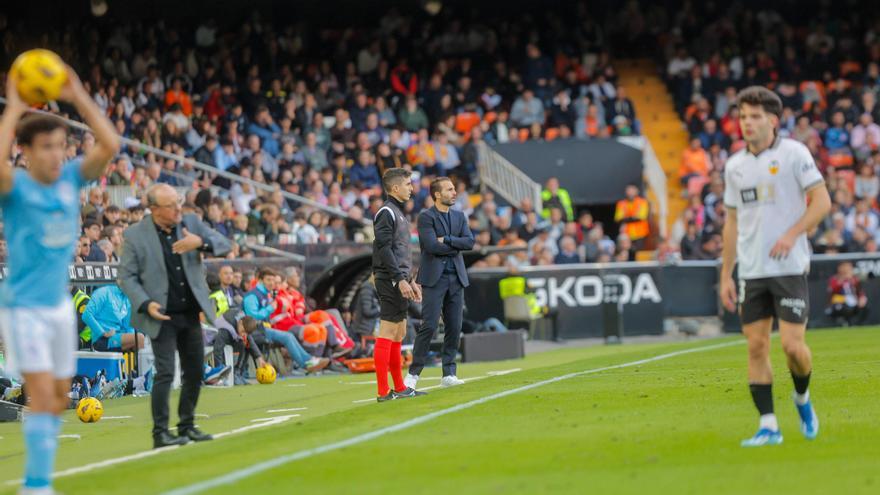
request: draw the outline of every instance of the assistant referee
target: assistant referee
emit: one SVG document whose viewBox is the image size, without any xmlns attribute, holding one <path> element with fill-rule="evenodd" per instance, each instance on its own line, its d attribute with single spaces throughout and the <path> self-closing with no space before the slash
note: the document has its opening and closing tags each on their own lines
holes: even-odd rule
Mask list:
<svg viewBox="0 0 880 495">
<path fill-rule="evenodd" d="M 409 300 L 421 302 L 421 288 L 411 280 L 412 260 L 410 243 L 411 235 L 411 224 L 404 212 L 405 204 L 411 197 L 413 188 L 409 171 L 401 168 L 392 168 L 385 172 L 382 179 L 387 200 L 375 215 L 374 222 L 375 240 L 373 246 L 372 268 L 375 279 L 375 284 L 380 304 L 380 321 L 379 332 L 374 349 L 374 358 L 378 391 L 378 402 L 411 397 L 423 394 L 405 386 L 402 374 L 401 343 L 406 334 Z M 394 390 L 389 389 L 388 378 L 389 369 L 393 378 Z"/>
</svg>

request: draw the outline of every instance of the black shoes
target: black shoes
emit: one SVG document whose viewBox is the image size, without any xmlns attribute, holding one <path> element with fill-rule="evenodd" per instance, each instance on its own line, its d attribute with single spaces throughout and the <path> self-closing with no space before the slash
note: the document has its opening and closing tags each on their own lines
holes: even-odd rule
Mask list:
<svg viewBox="0 0 880 495">
<path fill-rule="evenodd" d="M 391 391 L 386 395 L 377 397 L 377 402 L 381 403 L 384 402 L 388 401 L 395 400 L 397 397 L 393 391 Z"/>
<path fill-rule="evenodd" d="M 187 444 L 190 440 L 184 436 L 175 436 L 166 430 L 160 433 L 153 435 L 154 444 L 154 448 L 159 448 L 171 446 L 181 446 Z"/>
<path fill-rule="evenodd" d="M 194 426 L 185 430 L 179 432 L 180 436 L 188 439 L 194 442 L 208 441 L 213 439 L 212 435 L 204 433 Z"/>
<path fill-rule="evenodd" d="M 409 398 L 427 395 L 427 392 L 418 391 L 408 386 L 407 388 L 399 392 L 392 392 L 396 399 L 400 399 Z"/>
</svg>

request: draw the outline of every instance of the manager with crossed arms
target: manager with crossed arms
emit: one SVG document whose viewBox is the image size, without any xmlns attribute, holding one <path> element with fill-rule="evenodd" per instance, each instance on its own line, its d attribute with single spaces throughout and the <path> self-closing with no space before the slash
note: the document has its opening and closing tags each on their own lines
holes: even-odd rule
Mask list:
<svg viewBox="0 0 880 495">
<path fill-rule="evenodd" d="M 422 324 L 417 332 L 413 352 L 413 360 L 407 376 L 404 381 L 406 386 L 415 390 L 420 374 L 426 363 L 430 343 L 437 329 L 441 312 L 444 320 L 444 339 L 442 349 L 442 373 L 441 386 L 446 387 L 464 384 L 456 375 L 456 358 L 462 326 L 464 288 L 470 284 L 461 252 L 473 248 L 475 240 L 463 212 L 450 209 L 456 200 L 456 189 L 450 178 L 442 177 L 433 180 L 430 186 L 430 193 L 435 205 L 420 214 L 417 222 L 421 254 L 420 266 L 417 281 L 422 287 Z"/>
</svg>

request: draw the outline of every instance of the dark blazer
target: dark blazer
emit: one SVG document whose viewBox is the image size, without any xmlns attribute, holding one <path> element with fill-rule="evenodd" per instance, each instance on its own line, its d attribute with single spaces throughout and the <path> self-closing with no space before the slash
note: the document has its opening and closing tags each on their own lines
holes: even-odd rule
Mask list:
<svg viewBox="0 0 880 495">
<path fill-rule="evenodd" d="M 138 311 L 146 301 L 156 301 L 164 307 L 168 298 L 168 279 L 162 247 L 151 216 L 147 215 L 139 222 L 127 228 L 124 234 L 123 252 L 118 271 L 118 285 L 130 300 L 132 307 L 131 322 L 133 326 L 154 339 L 159 333 L 161 322 L 152 318 L 145 312 Z M 210 292 L 206 282 L 206 271 L 201 259 L 201 252 L 194 250 L 182 255 L 184 273 L 191 290 L 208 321 L 214 321 L 214 307 L 209 296 Z M 178 237 L 182 237 L 181 227 L 186 227 L 189 232 L 199 236 L 210 245 L 214 256 L 223 256 L 231 250 L 230 241 L 203 223 L 194 214 L 183 215 L 183 221 L 177 227 Z"/>
<path fill-rule="evenodd" d="M 417 282 L 424 286 L 430 287 L 435 285 L 442 276 L 446 257 L 453 257 L 456 270 L 460 282 L 465 288 L 470 284 L 461 252 L 473 248 L 475 239 L 468 225 L 467 219 L 463 212 L 450 209 L 450 230 L 447 229 L 439 211 L 433 207 L 424 211 L 419 215 L 417 224 L 421 251 L 421 258 Z M 444 239 L 443 243 L 437 242 L 440 237 Z"/>
</svg>

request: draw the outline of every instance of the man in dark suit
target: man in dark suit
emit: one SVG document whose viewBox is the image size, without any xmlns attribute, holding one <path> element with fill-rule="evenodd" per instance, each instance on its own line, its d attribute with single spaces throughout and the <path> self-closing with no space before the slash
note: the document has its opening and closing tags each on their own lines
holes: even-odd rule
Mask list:
<svg viewBox="0 0 880 495">
<path fill-rule="evenodd" d="M 424 367 L 432 338 L 437 329 L 442 310 L 444 325 L 444 339 L 442 351 L 443 377 L 440 385 L 445 387 L 464 384 L 457 376 L 455 360 L 458 348 L 462 322 L 464 288 L 470 285 L 461 252 L 473 248 L 475 240 L 464 212 L 449 209 L 456 202 L 456 189 L 451 179 L 443 177 L 431 181 L 430 192 L 435 205 L 420 214 L 417 225 L 421 250 L 421 260 L 417 281 L 423 287 L 422 308 L 422 323 L 416 335 L 412 363 L 405 381 L 407 387 L 415 389 L 420 373 Z"/>
<path fill-rule="evenodd" d="M 204 349 L 199 313 L 204 312 L 209 322 L 215 319 L 214 308 L 210 298 L 202 258 L 203 251 L 220 257 L 229 252 L 231 245 L 226 238 L 209 228 L 194 215 L 182 215 L 180 200 L 175 188 L 161 184 L 150 188 L 146 194 L 151 214 L 126 230 L 123 254 L 119 268 L 118 284 L 132 303 L 131 324 L 150 337 L 155 358 L 156 375 L 152 391 L 153 437 L 155 448 L 213 439 L 194 426 L 194 413 L 203 377 Z M 178 411 L 177 437 L 168 431 L 170 390 L 175 368 L 175 350 L 180 354 L 182 385 Z"/>
</svg>

